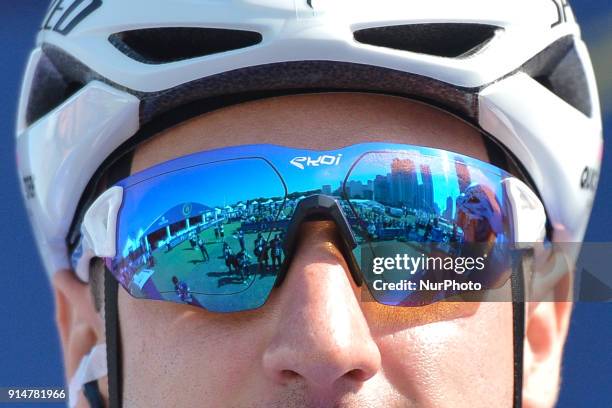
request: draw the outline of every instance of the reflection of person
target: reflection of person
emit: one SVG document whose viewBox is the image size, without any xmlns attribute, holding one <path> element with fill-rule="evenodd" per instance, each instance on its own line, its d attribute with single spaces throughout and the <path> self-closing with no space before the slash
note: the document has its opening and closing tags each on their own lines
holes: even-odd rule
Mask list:
<svg viewBox="0 0 612 408">
<path fill-rule="evenodd" d="M 219 232 L 221 240 L 224 240 L 225 235 L 224 232 L 224 227 L 223 223 L 220 223 L 219 228 Z"/>
<path fill-rule="evenodd" d="M 197 245 L 199 249 L 200 250 L 204 261 L 209 261 L 210 259 L 206 246 L 202 238 L 198 238 Z"/>
<path fill-rule="evenodd" d="M 236 254 L 236 258 L 238 267 L 238 271 L 243 282 L 247 282 L 249 275 L 249 256 L 245 250 L 241 250 Z"/>
<path fill-rule="evenodd" d="M 282 263 L 282 244 L 279 233 L 278 235 L 277 233 L 270 243 L 272 262 L 272 268 L 280 267 Z"/>
<path fill-rule="evenodd" d="M 214 227 L 215 241 L 217 242 L 219 239 L 219 230 L 218 226 L 216 226 Z"/>
<path fill-rule="evenodd" d="M 376 227 L 374 223 L 370 222 L 368 224 L 367 230 L 370 237 L 370 238 L 374 238 L 375 236 L 376 231 Z"/>
<path fill-rule="evenodd" d="M 192 299 L 188 285 L 183 281 L 179 281 L 179 280 L 176 276 L 172 276 L 172 281 L 174 285 L 175 291 L 179 297 L 182 302 L 188 303 L 192 302 Z"/>
<path fill-rule="evenodd" d="M 464 237 L 467 242 L 492 243 L 496 242 L 499 238 L 503 238 L 502 219 L 501 209 L 494 192 L 488 186 L 477 184 L 471 184 L 457 199 L 457 223 L 462 229 L 464 233 Z"/>
<path fill-rule="evenodd" d="M 234 258 L 231 248 L 227 242 L 223 241 L 223 255 L 225 263 L 228 269 L 228 272 L 231 273 L 232 271 L 232 266 Z"/>
<path fill-rule="evenodd" d="M 423 241 L 426 242 L 430 240 L 433 228 L 431 220 L 429 221 L 428 221 L 425 227 L 423 235 Z"/>
<path fill-rule="evenodd" d="M 256 238 L 254 242 L 254 252 L 257 257 L 259 255 L 258 252 L 259 251 L 260 251 L 263 244 L 263 240 L 264 242 L 265 240 L 262 235 L 262 233 L 258 233 Z"/>
<path fill-rule="evenodd" d="M 235 236 L 239 243 L 240 247 L 242 251 L 245 251 L 245 242 L 244 233 L 242 229 L 240 229 L 236 232 Z"/>
<path fill-rule="evenodd" d="M 147 266 L 147 267 L 151 268 L 155 266 L 155 259 L 152 255 L 147 253 L 145 256 L 145 263 Z"/>
<path fill-rule="evenodd" d="M 109 170 L 108 183 L 96 174 L 91 199 L 113 184 L 111 176 L 118 172 L 135 173 L 175 158 L 222 147 L 264 143 L 324 151 L 363 142 L 394 142 L 439 148 L 487 161 L 500 143 L 524 148 L 511 157 L 527 157 L 548 191 L 568 196 L 568 202 L 592 202 L 592 192 L 576 190 L 577 173 L 568 181 L 554 169 L 600 165 L 588 159 L 591 143 L 599 155 L 597 122 L 600 118 L 588 60 L 570 11 L 559 23 L 553 1 L 407 2 L 258 1 L 204 2 L 165 0 L 162 6 L 136 10 L 133 1 L 102 1 L 63 26 L 65 33 L 43 31 L 25 77 L 19 140 L 26 140 L 32 128 L 38 153 L 46 140 L 57 140 L 57 148 L 46 152 L 45 171 L 57 162 L 62 164 L 62 176 L 78 173 L 79 184 L 63 178 L 54 186 L 42 184 L 35 192 L 52 191 L 54 215 L 65 200 L 71 207 L 58 217 L 68 224 L 84 212 L 77 205 L 88 181 L 107 158 L 102 152 L 122 153 L 118 146 L 130 145 L 129 154 Z M 299 228 L 299 239 L 282 283 L 259 310 L 224 314 L 166 302 L 142 301 L 119 288 L 116 298 L 105 298 L 104 268 L 94 262 L 87 287 L 64 262 L 69 225 L 52 229 L 58 236 L 40 234 L 45 255 L 56 296 L 56 314 L 68 378 L 93 345 L 109 342 L 108 360 L 117 363 L 109 375 L 110 392 L 100 386 L 104 399 L 121 400 L 126 407 L 433 407 L 511 407 L 515 385 L 524 380 L 524 406 L 550 408 L 555 402 L 571 304 L 547 302 L 513 306 L 512 302 L 442 303 L 424 307 L 394 308 L 364 301 L 344 257 L 335 222 L 324 219 L 307 219 Z M 119 328 L 115 349 L 102 311 L 116 309 Z M 551 296 L 572 285 L 569 273 L 542 289 Z M 286 261 L 278 234 L 271 241 L 274 267 Z M 581 206 L 572 210 L 572 225 L 585 228 L 589 211 Z M 585 163 L 564 163 L 562 153 L 578 146 Z M 300 177 L 312 177 L 335 167 L 315 166 L 299 171 Z M 31 162 L 25 143 L 20 151 L 19 166 Z M 525 324 L 515 325 L 515 310 L 524 311 Z M 239 174 L 252 192 L 258 180 Z M 214 26 L 215 46 L 201 43 L 210 33 Z M 571 77 L 573 86 L 565 87 L 555 79 Z M 83 149 L 89 139 L 105 148 Z M 390 223 L 381 216 L 376 221 L 379 228 Z M 397 95 L 413 95 L 431 105 Z M 525 143 L 537 139 L 538 151 Z M 72 147 L 80 157 L 69 161 Z M 546 205 L 564 204 L 548 197 Z M 51 255 L 49 242 L 61 249 Z M 28 177 L 29 169 L 20 167 L 20 174 Z M 523 345 L 526 358 L 516 358 Z M 549 77 L 555 86 L 541 86 Z"/>
<path fill-rule="evenodd" d="M 258 268 L 260 272 L 267 270 L 268 266 L 269 257 L 268 250 L 268 244 L 265 238 L 263 238 L 262 234 L 258 232 L 258 236 L 254 243 L 254 254 L 258 261 L 259 268 Z"/>
</svg>

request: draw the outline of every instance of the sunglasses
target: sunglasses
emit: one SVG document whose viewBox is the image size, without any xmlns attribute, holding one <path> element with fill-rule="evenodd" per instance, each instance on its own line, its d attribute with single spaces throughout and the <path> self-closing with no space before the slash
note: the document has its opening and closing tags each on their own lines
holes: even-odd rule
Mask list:
<svg viewBox="0 0 612 408">
<path fill-rule="evenodd" d="M 388 306 L 420 306 L 474 292 L 500 288 L 510 279 L 517 258 L 530 244 L 544 240 L 546 218 L 542 204 L 530 188 L 509 173 L 486 162 L 441 149 L 386 143 L 364 143 L 328 151 L 315 151 L 271 145 L 245 145 L 200 152 L 162 163 L 127 177 L 103 193 L 86 212 L 81 228 L 81 240 L 71 257 L 76 273 L 86 280 L 91 258 L 100 257 L 121 286 L 133 297 L 194 305 L 215 312 L 236 312 L 260 308 L 286 276 L 299 243 L 303 223 L 312 220 L 333 220 L 340 238 L 337 244 L 356 284 L 367 289 L 367 298 Z"/>
</svg>

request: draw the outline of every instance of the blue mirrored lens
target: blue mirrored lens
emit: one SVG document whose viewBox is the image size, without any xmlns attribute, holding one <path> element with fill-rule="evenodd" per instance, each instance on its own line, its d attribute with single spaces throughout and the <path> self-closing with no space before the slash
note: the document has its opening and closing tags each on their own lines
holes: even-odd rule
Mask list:
<svg viewBox="0 0 612 408">
<path fill-rule="evenodd" d="M 417 148 L 413 150 L 390 152 L 374 152 L 363 155 L 353 168 L 346 180 L 344 191 L 353 215 L 351 219 L 359 245 L 354 251 L 371 294 L 379 302 L 390 305 L 420 305 L 464 293 L 475 286 L 461 285 L 471 282 L 480 284 L 482 289 L 497 288 L 508 280 L 511 270 L 508 236 L 508 225 L 503 197 L 502 172 L 489 165 L 452 153 Z M 451 287 L 438 285 L 450 280 L 458 284 Z"/>
<path fill-rule="evenodd" d="M 277 257 L 278 239 L 273 236 L 278 227 L 278 217 L 285 200 L 285 187 L 279 176 L 270 164 L 263 159 L 249 158 L 222 161 L 185 168 L 161 174 L 126 187 L 117 230 L 117 256 L 106 263 L 125 289 L 135 297 L 164 300 L 201 306 L 211 311 L 228 312 L 252 309 L 261 306 L 269 296 L 281 264 Z"/>
</svg>

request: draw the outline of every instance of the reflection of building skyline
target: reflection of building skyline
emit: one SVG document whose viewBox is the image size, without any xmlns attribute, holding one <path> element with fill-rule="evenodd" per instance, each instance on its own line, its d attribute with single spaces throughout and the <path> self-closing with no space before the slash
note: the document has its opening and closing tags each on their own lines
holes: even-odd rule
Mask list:
<svg viewBox="0 0 612 408">
<path fill-rule="evenodd" d="M 425 210 L 449 220 L 454 220 L 456 216 L 456 201 L 452 196 L 447 196 L 444 201 L 436 202 L 434 180 L 430 165 L 424 163 L 418 166 L 410 159 L 395 158 L 391 163 L 391 172 L 384 175 L 378 174 L 371 180 L 364 182 L 350 179 L 345 186 L 348 197 L 358 199 L 373 200 L 385 205 L 396 207 L 404 207 Z M 459 193 L 463 193 L 472 182 L 469 167 L 458 157 L 454 167 L 456 180 Z M 331 194 L 341 196 L 341 187 Z M 328 194 L 322 189 L 323 194 Z M 443 196 L 437 199 L 442 200 Z"/>
<path fill-rule="evenodd" d="M 420 202 L 424 208 L 428 208 L 432 210 L 436 210 L 437 207 L 434 202 L 434 192 L 433 179 L 430 166 L 425 164 L 420 165 L 422 184 L 422 189 L 418 197 Z M 439 210 L 434 212 L 438 215 Z"/>
<path fill-rule="evenodd" d="M 352 198 L 371 199 L 384 204 L 397 207 L 419 208 L 438 213 L 440 208 L 434 203 L 434 188 L 432 172 L 429 165 L 423 164 L 417 167 L 411 159 L 394 158 L 391 164 L 391 172 L 384 175 L 378 175 L 372 180 L 368 180 L 365 184 L 359 181 L 352 180 L 348 182 L 346 187 L 348 196 Z"/>
<path fill-rule="evenodd" d="M 396 158 L 392 160 L 391 169 L 391 174 L 387 176 L 390 186 L 390 194 L 385 201 L 394 206 L 400 206 L 415 207 L 419 200 L 419 185 L 417 181 L 417 177 L 415 165 L 413 161 L 409 159 L 402 159 Z M 379 197 L 378 201 L 382 201 Z"/>
</svg>

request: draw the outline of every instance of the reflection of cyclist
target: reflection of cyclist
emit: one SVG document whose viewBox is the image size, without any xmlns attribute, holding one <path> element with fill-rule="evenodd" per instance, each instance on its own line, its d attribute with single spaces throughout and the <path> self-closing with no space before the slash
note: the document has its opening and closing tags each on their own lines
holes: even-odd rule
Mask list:
<svg viewBox="0 0 612 408">
<path fill-rule="evenodd" d="M 204 242 L 202 238 L 199 238 L 197 242 L 197 245 L 200 250 L 204 261 L 209 261 L 210 259 L 207 249 Z"/>
<path fill-rule="evenodd" d="M 181 301 L 185 302 L 186 303 L 191 303 L 192 299 L 188 285 L 183 281 L 179 281 L 179 280 L 175 275 L 171 278 L 175 288 L 175 291 L 179 297 Z"/>
</svg>

